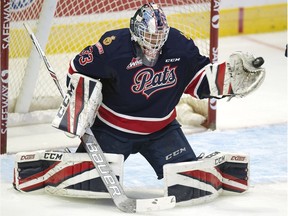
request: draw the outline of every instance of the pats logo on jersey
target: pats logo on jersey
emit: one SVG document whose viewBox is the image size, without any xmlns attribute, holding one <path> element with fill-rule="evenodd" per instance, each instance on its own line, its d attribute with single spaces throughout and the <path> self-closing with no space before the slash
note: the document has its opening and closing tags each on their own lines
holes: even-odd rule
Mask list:
<svg viewBox="0 0 288 216">
<path fill-rule="evenodd" d="M 142 65 L 142 59 L 138 58 L 140 57 L 135 58 L 133 57 L 131 61 L 126 68 L 128 70 L 138 67 Z"/>
<path fill-rule="evenodd" d="M 151 68 L 145 68 L 140 70 L 135 74 L 134 79 L 134 83 L 131 87 L 132 92 L 138 94 L 140 93 L 144 95 L 147 99 L 153 94 L 158 91 L 170 88 L 176 85 L 177 81 L 176 70 L 177 66 L 175 67 L 166 66 L 160 71 L 155 71 Z"/>
</svg>

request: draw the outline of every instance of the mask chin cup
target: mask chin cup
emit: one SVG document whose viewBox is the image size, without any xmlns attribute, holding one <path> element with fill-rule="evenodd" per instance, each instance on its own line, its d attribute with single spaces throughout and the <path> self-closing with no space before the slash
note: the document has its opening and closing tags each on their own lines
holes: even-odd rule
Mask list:
<svg viewBox="0 0 288 216">
<path fill-rule="evenodd" d="M 142 57 L 139 57 L 142 59 L 142 63 L 146 66 L 153 67 L 157 62 L 159 56 L 159 52 L 153 59 L 149 59 L 149 58 L 145 56 L 147 55 L 142 54 Z"/>
<path fill-rule="evenodd" d="M 154 57 L 153 55 L 153 58 L 151 58 L 143 52 L 143 50 L 139 47 L 141 46 L 137 46 L 136 49 L 136 53 L 137 57 L 138 57 L 142 60 L 142 64 L 146 65 L 144 66 L 152 67 L 156 64 L 160 54 L 159 50 Z"/>
</svg>

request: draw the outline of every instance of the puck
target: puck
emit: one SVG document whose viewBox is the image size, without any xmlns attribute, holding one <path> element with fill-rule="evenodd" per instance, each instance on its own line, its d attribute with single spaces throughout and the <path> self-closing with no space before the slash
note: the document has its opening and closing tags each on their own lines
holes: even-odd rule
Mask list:
<svg viewBox="0 0 288 216">
<path fill-rule="evenodd" d="M 255 68 L 257 68 L 261 67 L 264 63 L 264 59 L 261 57 L 256 57 L 258 58 L 254 59 L 252 63 Z"/>
</svg>

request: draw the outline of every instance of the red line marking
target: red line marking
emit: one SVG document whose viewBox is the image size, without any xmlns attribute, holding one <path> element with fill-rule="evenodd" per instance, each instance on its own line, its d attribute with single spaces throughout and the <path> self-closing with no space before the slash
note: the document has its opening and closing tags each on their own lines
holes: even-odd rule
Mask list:
<svg viewBox="0 0 288 216">
<path fill-rule="evenodd" d="M 269 43 L 264 42 L 260 40 L 255 39 L 247 36 L 243 36 L 243 38 L 252 42 L 258 43 L 258 44 L 266 46 L 270 48 L 271 48 L 283 51 L 283 53 L 285 49 L 284 47 L 280 47 Z"/>
<path fill-rule="evenodd" d="M 239 33 L 243 33 L 244 29 L 244 8 L 242 7 L 239 8 L 239 12 L 238 27 L 238 31 Z"/>
</svg>

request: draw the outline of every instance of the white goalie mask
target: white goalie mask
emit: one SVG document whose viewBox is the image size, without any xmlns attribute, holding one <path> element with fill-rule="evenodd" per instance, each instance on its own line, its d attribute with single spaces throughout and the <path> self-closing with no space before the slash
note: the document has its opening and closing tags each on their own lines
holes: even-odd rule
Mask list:
<svg viewBox="0 0 288 216">
<path fill-rule="evenodd" d="M 137 50 L 137 56 L 141 58 L 144 65 L 149 66 L 154 66 L 157 61 L 162 48 L 168 37 L 170 27 L 168 26 L 165 14 L 159 5 L 153 3 L 149 3 L 144 5 L 136 11 L 135 15 L 131 18 L 130 23 L 130 31 L 132 36 L 132 40 L 136 41 L 140 45 L 141 50 Z"/>
</svg>

